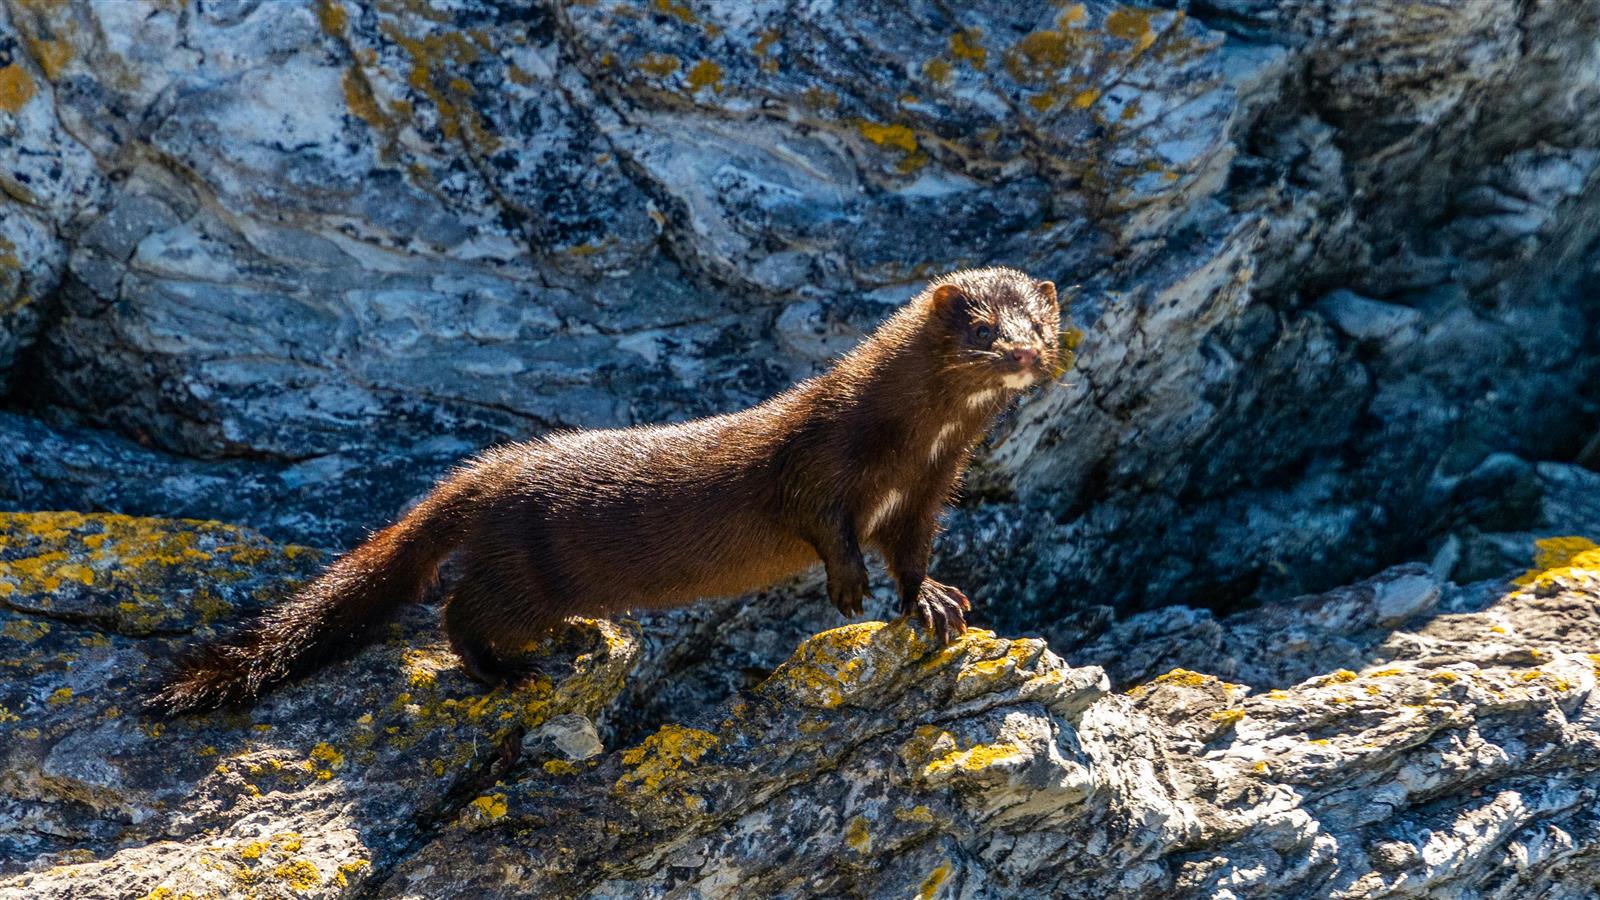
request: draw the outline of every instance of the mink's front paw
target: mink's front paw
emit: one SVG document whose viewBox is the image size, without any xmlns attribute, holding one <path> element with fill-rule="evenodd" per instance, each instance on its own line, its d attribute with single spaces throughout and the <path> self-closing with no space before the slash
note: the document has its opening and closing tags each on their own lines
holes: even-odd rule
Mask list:
<svg viewBox="0 0 1600 900">
<path fill-rule="evenodd" d="M 827 587 L 830 601 L 846 618 L 853 618 L 864 614 L 863 599 L 868 590 L 868 573 L 864 564 L 858 561 L 855 566 L 843 570 L 829 569 Z"/>
<path fill-rule="evenodd" d="M 909 618 L 914 615 L 919 618 L 930 633 L 937 637 L 940 644 L 945 644 L 966 630 L 964 613 L 970 610 L 970 602 L 964 593 L 957 588 L 924 578 L 913 604 L 903 604 L 902 614 Z"/>
</svg>

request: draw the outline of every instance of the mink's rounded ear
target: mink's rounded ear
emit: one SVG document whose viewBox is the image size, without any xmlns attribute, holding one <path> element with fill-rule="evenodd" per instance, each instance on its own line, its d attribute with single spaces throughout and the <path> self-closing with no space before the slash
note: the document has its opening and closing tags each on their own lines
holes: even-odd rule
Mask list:
<svg viewBox="0 0 1600 900">
<path fill-rule="evenodd" d="M 1053 281 L 1046 280 L 1035 282 L 1034 288 L 1052 304 L 1057 304 L 1057 298 L 1056 287 Z"/>
<path fill-rule="evenodd" d="M 951 284 L 943 284 L 935 288 L 932 295 L 932 308 L 940 313 L 953 311 L 961 307 L 965 300 L 964 295 L 960 288 Z"/>
</svg>

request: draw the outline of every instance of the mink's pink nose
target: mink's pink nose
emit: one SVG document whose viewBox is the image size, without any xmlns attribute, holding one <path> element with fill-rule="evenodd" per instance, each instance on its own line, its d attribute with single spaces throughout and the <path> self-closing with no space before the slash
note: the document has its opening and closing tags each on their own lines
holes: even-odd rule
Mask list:
<svg viewBox="0 0 1600 900">
<path fill-rule="evenodd" d="M 1029 347 L 1014 347 L 1009 352 L 1010 358 L 1023 368 L 1030 367 L 1036 363 L 1039 357 L 1039 353 L 1036 349 Z"/>
</svg>

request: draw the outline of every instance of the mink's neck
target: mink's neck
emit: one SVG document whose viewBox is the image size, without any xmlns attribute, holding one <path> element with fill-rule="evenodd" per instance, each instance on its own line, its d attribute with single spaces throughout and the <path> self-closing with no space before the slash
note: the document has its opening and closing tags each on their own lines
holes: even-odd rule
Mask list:
<svg viewBox="0 0 1600 900">
<path fill-rule="evenodd" d="M 846 412 L 847 426 L 895 436 L 907 449 L 928 447 L 937 440 L 953 450 L 977 441 L 1000 406 L 1001 394 L 998 389 L 991 391 L 965 373 L 948 369 L 941 356 L 938 337 L 924 316 L 901 315 L 892 318 L 819 380 L 825 386 L 826 404 Z"/>
</svg>

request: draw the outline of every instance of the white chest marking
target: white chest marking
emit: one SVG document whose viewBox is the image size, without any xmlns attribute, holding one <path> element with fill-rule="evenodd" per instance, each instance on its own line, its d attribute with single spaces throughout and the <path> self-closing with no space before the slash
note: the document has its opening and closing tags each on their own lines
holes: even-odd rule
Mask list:
<svg viewBox="0 0 1600 900">
<path fill-rule="evenodd" d="M 872 534 L 880 524 L 896 510 L 903 500 L 903 493 L 898 489 L 890 489 L 879 501 L 877 505 L 871 512 L 861 530 L 863 538 Z"/>
<path fill-rule="evenodd" d="M 947 423 L 940 430 L 933 441 L 929 453 L 929 463 L 937 463 L 941 456 L 949 439 L 953 436 L 958 427 L 956 423 Z"/>
<path fill-rule="evenodd" d="M 975 409 L 980 408 L 988 404 L 1000 393 L 999 389 L 987 389 L 971 394 L 967 399 L 969 407 Z"/>
<path fill-rule="evenodd" d="M 1004 376 L 1002 381 L 1008 388 L 1017 389 L 1025 388 L 1032 384 L 1035 379 L 1034 373 L 1025 371 L 1013 373 Z"/>
</svg>

